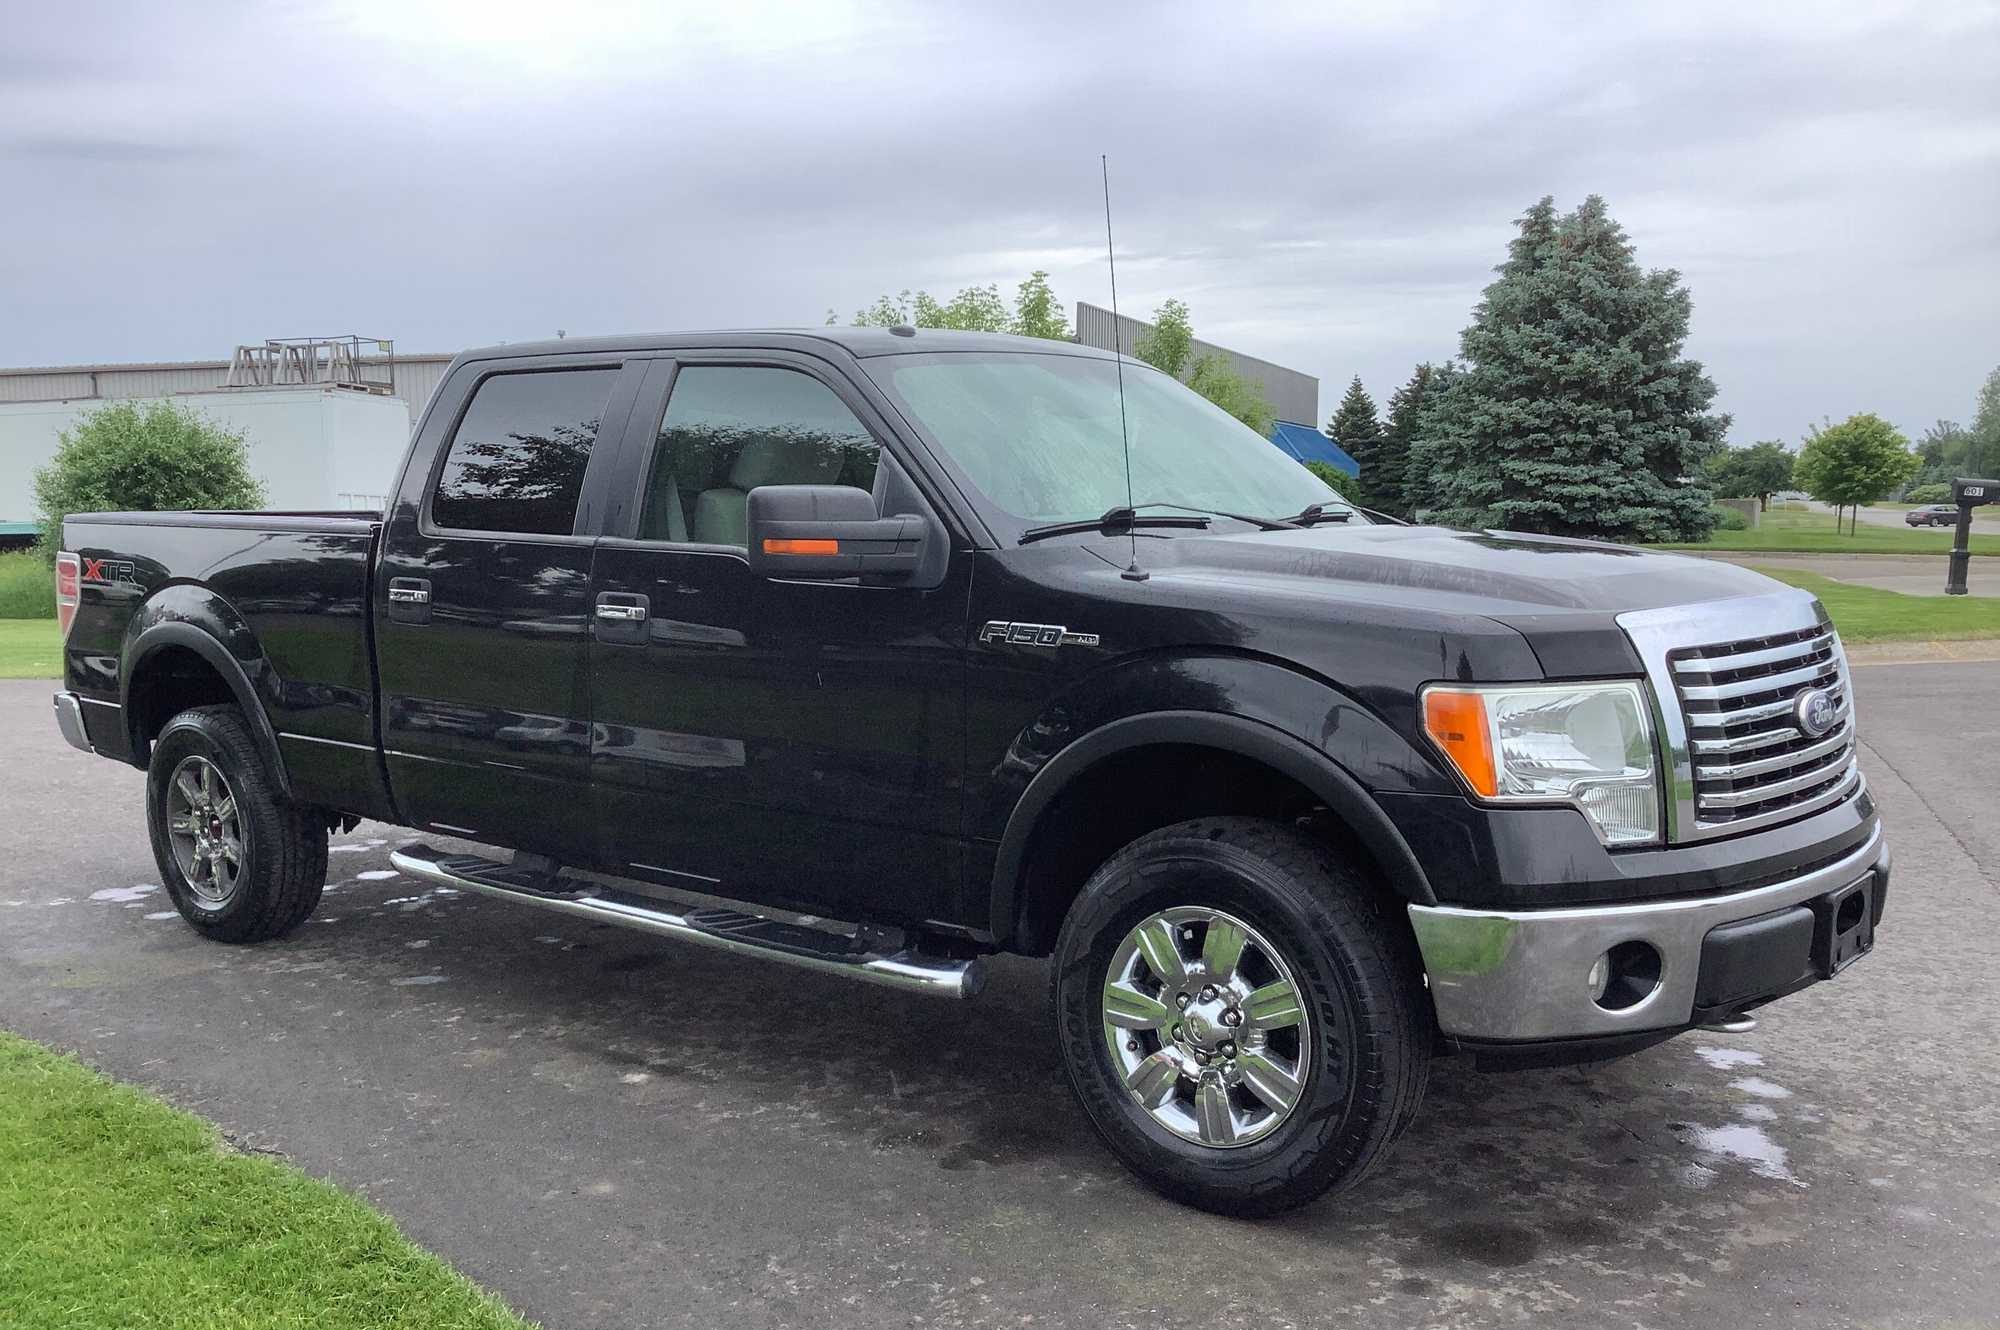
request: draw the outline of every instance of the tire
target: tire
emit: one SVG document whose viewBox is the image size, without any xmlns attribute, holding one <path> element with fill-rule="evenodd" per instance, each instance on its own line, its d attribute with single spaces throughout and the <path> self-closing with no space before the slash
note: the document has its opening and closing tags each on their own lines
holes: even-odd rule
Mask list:
<svg viewBox="0 0 2000 1330">
<path fill-rule="evenodd" d="M 328 834 L 323 816 L 281 796 L 246 722 L 234 706 L 206 706 L 181 712 L 169 721 L 152 747 L 147 786 L 149 834 L 164 886 L 184 920 L 207 938 L 230 943 L 258 942 L 283 936 L 308 919 L 320 899 L 328 867 Z"/>
<path fill-rule="evenodd" d="M 1414 944 L 1393 903 L 1327 846 L 1290 826 L 1252 818 L 1212 817 L 1176 824 L 1134 840 L 1093 874 L 1066 917 L 1053 957 L 1051 1000 L 1070 1084 L 1108 1148 L 1143 1181 L 1172 1198 L 1203 1209 L 1247 1218 L 1276 1214 L 1361 1181 L 1414 1118 L 1426 1085 L 1435 1029 Z M 1159 952 L 1164 935 L 1187 967 L 1188 984 L 1161 982 L 1177 961 Z M 1287 971 L 1298 1000 L 1295 1025 L 1275 994 Z M 1231 932 L 1246 938 L 1232 971 L 1210 964 L 1228 958 Z"/>
</svg>

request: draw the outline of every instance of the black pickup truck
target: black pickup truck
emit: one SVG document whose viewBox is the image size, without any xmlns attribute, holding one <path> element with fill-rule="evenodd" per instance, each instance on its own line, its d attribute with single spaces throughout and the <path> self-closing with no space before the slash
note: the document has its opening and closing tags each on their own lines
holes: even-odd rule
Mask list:
<svg viewBox="0 0 2000 1330">
<path fill-rule="evenodd" d="M 1051 956 L 1053 1019 L 1074 1091 L 1111 1150 L 1155 1187 L 1197 1206 L 1269 1214 L 1361 1178 L 1414 1117 L 1435 1054 L 1501 1064 L 1611 1057 L 1697 1026 L 1746 1026 L 1746 1011 L 1833 974 L 1873 945 L 1890 859 L 1858 762 L 1843 648 L 1815 598 L 1734 566 L 1586 541 L 1377 522 L 1230 417 L 1150 368 L 1068 344 L 901 328 L 682 335 L 505 346 L 460 355 L 425 410 L 386 513 L 100 513 L 67 520 L 57 588 L 67 647 L 57 721 L 75 746 L 148 769 L 148 823 L 166 888 L 194 929 L 236 943 L 284 935 L 316 907 L 331 829 L 367 817 L 474 844 L 396 850 L 402 872 L 524 904 L 947 997 L 976 993 L 989 952 Z"/>
</svg>

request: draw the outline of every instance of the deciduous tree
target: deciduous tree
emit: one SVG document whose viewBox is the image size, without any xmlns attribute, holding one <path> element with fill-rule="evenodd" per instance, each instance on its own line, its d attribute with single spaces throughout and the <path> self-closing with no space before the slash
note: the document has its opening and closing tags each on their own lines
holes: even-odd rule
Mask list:
<svg viewBox="0 0 2000 1330">
<path fill-rule="evenodd" d="M 1176 378 L 1180 378 L 1192 360 L 1193 332 L 1188 307 L 1180 300 L 1168 299 L 1155 310 L 1152 326 L 1137 337 L 1132 352 L 1139 359 Z"/>
<path fill-rule="evenodd" d="M 1037 270 L 1019 285 L 1013 309 L 1009 309 L 996 284 L 964 288 L 949 300 L 942 303 L 928 292 L 904 290 L 893 296 L 883 295 L 872 305 L 856 312 L 851 322 L 856 326 L 890 327 L 897 326 L 1008 333 L 1063 340 L 1070 336 L 1065 309 L 1054 294 L 1046 272 Z M 829 310 L 827 324 L 838 321 Z"/>
<path fill-rule="evenodd" d="M 1842 508 L 1879 500 L 1909 479 L 1921 463 L 1903 435 L 1886 421 L 1871 413 L 1860 413 L 1839 424 L 1813 428 L 1800 452 L 1794 470 L 1794 480 L 1815 498 L 1835 506 L 1837 525 Z"/>
<path fill-rule="evenodd" d="M 264 503 L 264 488 L 251 472 L 244 434 L 220 426 L 201 413 L 176 403 L 120 401 L 99 407 L 59 434 L 59 447 L 49 463 L 33 474 L 43 555 L 52 563 L 60 546 L 62 521 L 71 513 L 108 510 L 249 509 Z"/>
<path fill-rule="evenodd" d="M 1187 385 L 1264 437 L 1269 437 L 1275 422 L 1275 412 L 1265 397 L 1261 386 L 1235 372 L 1222 355 L 1211 353 L 1196 358 L 1188 374 Z"/>
<path fill-rule="evenodd" d="M 1717 498 L 1758 498 L 1761 510 L 1767 509 L 1770 496 L 1793 485 L 1794 455 L 1779 441 L 1760 441 L 1744 448 L 1727 448 L 1712 455 L 1705 464 L 1705 471 Z"/>
</svg>

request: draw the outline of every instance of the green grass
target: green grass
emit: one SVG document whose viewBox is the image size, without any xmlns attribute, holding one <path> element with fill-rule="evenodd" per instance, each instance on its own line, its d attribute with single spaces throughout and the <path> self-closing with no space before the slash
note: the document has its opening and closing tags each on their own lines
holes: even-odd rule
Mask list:
<svg viewBox="0 0 2000 1330">
<path fill-rule="evenodd" d="M 1921 597 L 1844 583 L 1820 575 L 1771 567 L 1760 567 L 1759 572 L 1817 595 L 1846 643 L 1918 639 L 2000 638 L 2000 599 L 1967 597 Z"/>
<path fill-rule="evenodd" d="M 1832 514 L 1801 511 L 1784 511 L 1774 508 L 1764 514 L 1759 528 L 1743 531 L 1718 531 L 1705 543 L 1669 545 L 1662 548 L 1770 552 L 1887 554 L 1913 553 L 1948 554 L 1954 536 L 1949 528 L 1913 528 L 1905 526 L 1872 526 L 1863 522 L 1851 536 L 1843 528 L 1837 533 Z M 2000 555 L 2000 534 L 1974 531 L 1969 545 L 1974 554 Z"/>
<path fill-rule="evenodd" d="M 201 1326 L 210 1330 L 277 1330 L 282 1327 L 520 1330 L 527 1324 L 460 1275 L 404 1238 L 390 1220 L 333 1187 L 272 1159 L 236 1153 L 204 1122 L 20 1038 L 0 1032 L 0 1324 L 16 1330 Z"/>
<path fill-rule="evenodd" d="M 56 622 L 52 619 L 35 619 L 15 620 L 0 619 L 0 678 L 58 678 L 61 674 L 61 642 Z"/>
<path fill-rule="evenodd" d="M 0 552 L 0 619 L 54 619 L 53 572 L 36 550 Z"/>
</svg>

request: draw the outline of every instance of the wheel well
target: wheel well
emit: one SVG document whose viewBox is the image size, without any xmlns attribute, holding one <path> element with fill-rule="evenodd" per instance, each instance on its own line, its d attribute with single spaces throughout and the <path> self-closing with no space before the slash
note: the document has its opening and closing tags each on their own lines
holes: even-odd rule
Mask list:
<svg viewBox="0 0 2000 1330">
<path fill-rule="evenodd" d="M 1256 816 L 1299 825 L 1352 861 L 1366 866 L 1384 893 L 1394 895 L 1379 862 L 1345 822 L 1305 785 L 1252 757 L 1196 744 L 1157 744 L 1124 750 L 1099 761 L 1066 785 L 1037 820 L 1023 855 L 1013 948 L 1029 955 L 1049 955 L 1068 909 L 1092 873 L 1117 850 L 1147 832 L 1197 817 L 1224 815 Z"/>
<path fill-rule="evenodd" d="M 171 644 L 148 655 L 131 683 L 128 698 L 134 740 L 134 757 L 139 759 L 172 717 L 187 709 L 206 705 L 237 704 L 237 697 L 220 671 L 193 649 Z"/>
</svg>

